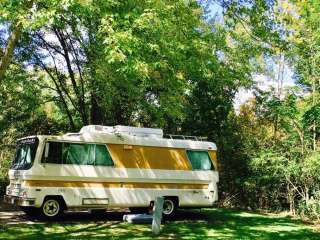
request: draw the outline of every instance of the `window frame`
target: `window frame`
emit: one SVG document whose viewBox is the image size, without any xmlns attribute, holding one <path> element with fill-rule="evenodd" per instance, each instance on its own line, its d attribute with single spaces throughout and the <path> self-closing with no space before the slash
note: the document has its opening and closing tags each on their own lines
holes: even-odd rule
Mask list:
<svg viewBox="0 0 320 240">
<path fill-rule="evenodd" d="M 85 166 L 102 167 L 110 167 L 115 168 L 115 162 L 112 156 L 106 143 L 92 142 L 87 142 L 73 141 L 55 140 L 48 139 L 44 141 L 43 148 L 41 156 L 40 164 L 45 164 L 58 165 L 62 165 L 81 166 Z M 101 145 L 105 146 L 106 149 L 108 154 L 110 155 L 111 160 L 113 164 L 112 166 L 100 165 L 96 165 L 95 162 L 97 161 L 94 161 L 94 164 L 77 164 L 59 163 L 48 163 L 43 161 L 44 159 L 45 150 L 46 146 L 46 142 L 47 144 L 48 142 L 50 147 L 50 142 L 68 143 L 73 144 L 86 144 L 97 145 Z M 95 154 L 97 153 L 94 153 L 94 157 L 95 159 Z M 62 158 L 61 161 L 63 160 Z"/>
<path fill-rule="evenodd" d="M 185 153 L 192 169 L 192 171 L 216 171 L 215 166 L 213 162 L 209 153 L 209 150 L 201 149 L 193 149 L 187 148 L 186 150 L 185 148 Z M 212 168 L 212 169 L 207 170 L 203 169 L 194 169 L 191 161 L 188 155 L 187 151 L 197 151 L 206 152 L 208 155 Z"/>
</svg>

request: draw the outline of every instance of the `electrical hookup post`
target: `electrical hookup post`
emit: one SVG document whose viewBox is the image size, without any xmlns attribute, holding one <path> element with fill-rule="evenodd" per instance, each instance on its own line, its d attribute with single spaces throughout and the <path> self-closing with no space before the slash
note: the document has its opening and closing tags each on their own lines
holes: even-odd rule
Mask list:
<svg viewBox="0 0 320 240">
<path fill-rule="evenodd" d="M 158 235 L 160 233 L 161 229 L 162 214 L 163 208 L 164 198 L 162 197 L 157 197 L 154 204 L 153 209 L 153 214 L 152 227 L 152 231 L 154 235 Z"/>
</svg>

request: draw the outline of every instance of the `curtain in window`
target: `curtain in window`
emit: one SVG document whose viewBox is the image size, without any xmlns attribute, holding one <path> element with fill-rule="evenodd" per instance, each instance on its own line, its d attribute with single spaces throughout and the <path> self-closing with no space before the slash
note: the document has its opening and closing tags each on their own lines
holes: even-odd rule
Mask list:
<svg viewBox="0 0 320 240">
<path fill-rule="evenodd" d="M 87 165 L 94 162 L 92 160 L 94 157 L 91 150 L 91 144 L 77 144 L 71 143 L 73 144 L 65 144 L 64 147 L 63 152 L 64 150 L 64 160 L 63 162 L 67 164 Z"/>
<path fill-rule="evenodd" d="M 74 143 L 49 142 L 49 149 L 48 158 L 46 159 L 46 163 L 65 164 L 87 165 L 108 166 L 113 166 L 114 164 L 112 159 L 105 145 L 94 144 Z M 42 161 L 44 162 L 44 156 Z M 27 153 L 23 153 L 24 155 Z"/>
<path fill-rule="evenodd" d="M 187 154 L 190 161 L 193 169 L 196 170 L 212 170 L 213 168 L 213 166 L 211 160 L 207 151 L 201 151 L 187 150 Z"/>
</svg>

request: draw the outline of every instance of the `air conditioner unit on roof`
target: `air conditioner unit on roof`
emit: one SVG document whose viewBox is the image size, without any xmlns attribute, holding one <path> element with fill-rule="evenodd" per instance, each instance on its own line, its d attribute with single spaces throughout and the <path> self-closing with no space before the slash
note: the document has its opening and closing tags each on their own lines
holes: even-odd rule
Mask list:
<svg viewBox="0 0 320 240">
<path fill-rule="evenodd" d="M 80 133 L 89 132 L 101 133 L 118 134 L 130 135 L 134 136 L 145 137 L 155 137 L 162 138 L 163 136 L 163 131 L 162 129 L 154 128 L 143 128 L 127 126 L 118 125 L 114 126 L 110 126 L 92 125 L 87 125 L 89 126 L 84 126 L 80 131 Z"/>
</svg>

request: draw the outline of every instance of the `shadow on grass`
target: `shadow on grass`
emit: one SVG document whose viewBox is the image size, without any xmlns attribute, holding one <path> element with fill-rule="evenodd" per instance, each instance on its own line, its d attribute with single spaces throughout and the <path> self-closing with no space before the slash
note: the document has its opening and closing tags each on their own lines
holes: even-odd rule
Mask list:
<svg viewBox="0 0 320 240">
<path fill-rule="evenodd" d="M 197 214 L 190 212 L 190 219 L 196 218 L 200 213 L 203 217 L 202 221 L 193 221 L 191 222 L 187 219 L 183 220 L 180 222 L 174 222 L 174 224 L 166 224 L 163 231 L 167 233 L 170 232 L 175 233 L 177 238 L 181 238 L 190 239 L 190 238 L 199 239 L 209 237 L 220 239 L 270 239 L 274 240 L 289 239 L 320 239 L 320 233 L 315 231 L 311 225 L 305 225 L 299 220 L 288 217 L 280 217 L 240 211 L 224 209 L 210 209 Z"/>
<path fill-rule="evenodd" d="M 172 219 L 167 220 L 163 226 L 161 234 L 158 238 L 163 239 L 202 239 L 206 238 L 225 239 L 270 239 L 274 240 L 281 239 L 320 239 L 320 233 L 314 231 L 312 226 L 305 225 L 300 221 L 285 217 L 272 216 L 240 211 L 221 209 L 207 209 L 203 210 L 182 210 Z M 148 239 L 153 238 L 150 225 L 144 225 L 130 224 L 122 222 L 123 212 L 108 212 L 99 216 L 85 213 L 69 213 L 59 222 L 44 223 L 38 222 L 31 224 L 23 224 L 3 225 L 0 229 L 0 239 L 90 239 L 103 239 L 107 238 L 114 239 Z"/>
</svg>

